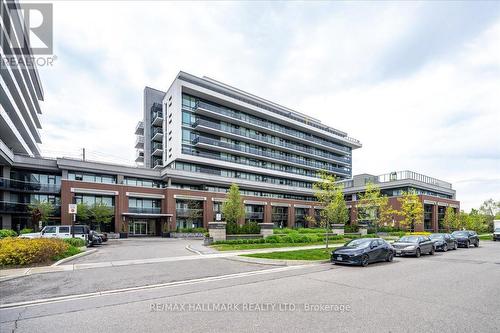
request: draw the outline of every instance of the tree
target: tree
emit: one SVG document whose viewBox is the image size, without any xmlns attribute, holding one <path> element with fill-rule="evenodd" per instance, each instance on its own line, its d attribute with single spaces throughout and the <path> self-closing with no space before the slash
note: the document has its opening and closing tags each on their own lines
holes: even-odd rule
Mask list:
<svg viewBox="0 0 500 333">
<path fill-rule="evenodd" d="M 92 220 L 97 223 L 97 227 L 99 231 L 101 223 L 107 224 L 111 222 L 113 214 L 113 210 L 107 205 L 104 203 L 100 202 L 96 202 L 89 210 Z"/>
<path fill-rule="evenodd" d="M 365 192 L 359 195 L 358 204 L 357 202 L 356 208 L 358 211 L 358 218 L 362 221 L 368 221 L 376 228 L 380 225 L 386 225 L 393 222 L 393 217 L 395 213 L 390 204 L 387 196 L 381 194 L 380 187 L 370 182 L 366 186 Z"/>
<path fill-rule="evenodd" d="M 474 230 L 478 232 L 484 232 L 488 230 L 488 216 L 482 214 L 476 209 L 471 209 L 471 211 L 467 216 L 466 220 L 465 221 L 465 228 L 470 230 Z"/>
<path fill-rule="evenodd" d="M 444 228 L 449 232 L 457 223 L 456 222 L 458 219 L 458 217 L 456 213 L 455 212 L 454 208 L 450 207 L 447 207 L 446 209 L 444 218 L 442 223 L 443 223 Z"/>
<path fill-rule="evenodd" d="M 401 205 L 401 209 L 396 213 L 402 217 L 400 224 L 405 227 L 410 227 L 410 229 L 413 229 L 416 223 L 423 223 L 423 218 L 424 210 L 422 202 L 419 200 L 418 196 L 414 190 L 412 190 L 407 192 L 405 191 L 402 196 L 397 199 Z"/>
<path fill-rule="evenodd" d="M 201 208 L 200 210 L 200 201 L 191 200 L 187 202 L 188 212 L 186 220 L 188 222 L 188 226 L 192 227 L 194 222 L 196 222 L 201 218 L 203 217 L 203 212 Z"/>
<path fill-rule="evenodd" d="M 90 209 L 88 205 L 87 204 L 82 202 L 82 203 L 77 204 L 77 211 L 76 218 L 78 222 L 84 222 L 89 220 L 91 215 Z"/>
<path fill-rule="evenodd" d="M 314 193 L 317 199 L 324 207 L 320 214 L 320 219 L 319 223 L 320 227 L 325 228 L 327 235 L 331 223 L 336 224 L 345 224 L 349 217 L 348 214 L 348 210 L 344 198 L 343 189 L 343 185 L 336 182 L 335 176 L 330 174 L 325 171 L 321 171 L 318 175 L 320 179 L 319 181 L 313 184 Z M 327 249 L 328 247 L 328 235 L 325 239 Z"/>
<path fill-rule="evenodd" d="M 492 199 L 491 198 L 483 202 L 479 209 L 480 214 L 484 215 L 486 219 L 486 221 L 491 231 L 492 229 L 493 231 L 493 221 L 496 219 L 500 219 L 500 201 L 496 201 L 496 202 Z"/>
<path fill-rule="evenodd" d="M 32 217 L 32 222 L 35 229 L 38 228 L 38 222 L 48 222 L 50 216 L 53 216 L 54 210 L 54 206 L 51 202 L 47 201 L 40 201 L 36 200 L 36 201 L 28 205 L 28 210 Z"/>
<path fill-rule="evenodd" d="M 227 196 L 227 200 L 223 203 L 222 208 L 222 213 L 226 222 L 226 229 L 228 233 L 232 233 L 236 232 L 237 228 L 237 224 L 239 220 L 245 216 L 245 208 L 240 194 L 238 184 L 233 183 L 230 188 Z"/>
</svg>

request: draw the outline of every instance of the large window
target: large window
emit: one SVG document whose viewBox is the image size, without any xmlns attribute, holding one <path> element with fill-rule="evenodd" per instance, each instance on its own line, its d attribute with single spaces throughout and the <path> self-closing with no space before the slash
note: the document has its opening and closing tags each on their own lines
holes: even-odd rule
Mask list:
<svg viewBox="0 0 500 333">
<path fill-rule="evenodd" d="M 133 213 L 154 214 L 159 214 L 161 211 L 161 199 L 156 199 L 136 198 L 130 197 L 128 201 L 129 207 L 129 212 Z"/>
<path fill-rule="evenodd" d="M 77 204 L 84 203 L 88 205 L 88 206 L 92 206 L 97 203 L 102 203 L 110 207 L 114 207 L 114 205 L 115 197 L 113 196 L 91 195 L 93 194 L 76 194 L 74 198 L 75 198 L 75 203 Z"/>
<path fill-rule="evenodd" d="M 130 177 L 125 177 L 124 180 L 124 184 L 132 186 L 148 187 L 157 188 L 161 188 L 165 187 L 163 182 L 155 180 L 146 179 Z"/>
<path fill-rule="evenodd" d="M 112 175 L 101 174 L 91 173 L 80 172 L 70 171 L 68 174 L 68 179 L 71 180 L 83 181 L 86 182 L 101 183 L 116 184 L 116 176 Z"/>
</svg>

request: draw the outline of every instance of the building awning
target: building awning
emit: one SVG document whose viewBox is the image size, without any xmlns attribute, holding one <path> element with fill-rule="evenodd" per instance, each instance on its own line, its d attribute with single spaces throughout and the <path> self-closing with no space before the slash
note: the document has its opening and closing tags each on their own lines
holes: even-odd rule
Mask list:
<svg viewBox="0 0 500 333">
<path fill-rule="evenodd" d="M 126 212 L 121 214 L 125 216 L 136 217 L 141 217 L 145 218 L 149 217 L 151 218 L 164 217 L 171 217 L 174 215 L 172 214 L 160 214 L 136 213 L 130 213 Z"/>
</svg>

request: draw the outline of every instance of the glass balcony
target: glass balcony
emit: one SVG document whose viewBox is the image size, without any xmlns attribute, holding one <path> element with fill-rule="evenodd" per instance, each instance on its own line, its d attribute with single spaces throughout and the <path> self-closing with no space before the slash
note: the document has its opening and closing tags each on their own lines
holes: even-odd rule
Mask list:
<svg viewBox="0 0 500 333">
<path fill-rule="evenodd" d="M 203 209 L 195 209 L 183 208 L 180 208 L 176 209 L 176 216 L 179 217 L 184 217 L 201 218 L 203 215 Z"/>
<path fill-rule="evenodd" d="M 141 136 L 137 136 L 135 144 L 135 148 L 141 149 L 144 148 L 144 136 L 140 135 Z"/>
<path fill-rule="evenodd" d="M 144 133 L 144 125 L 143 121 L 139 121 L 136 126 L 135 130 L 135 134 L 138 135 L 143 135 Z"/>
<path fill-rule="evenodd" d="M 245 215 L 245 219 L 248 220 L 263 220 L 264 216 L 264 213 L 262 212 L 246 212 Z"/>
<path fill-rule="evenodd" d="M 61 185 L 59 184 L 44 184 L 36 182 L 32 182 L 22 181 L 6 178 L 0 178 L 0 188 L 7 189 L 14 191 L 38 192 L 53 193 L 59 193 Z"/>
<path fill-rule="evenodd" d="M 153 168 L 159 168 L 163 167 L 163 161 L 161 159 L 157 159 L 153 161 Z"/>
<path fill-rule="evenodd" d="M 163 123 L 163 112 L 161 111 L 157 111 L 159 112 L 153 112 L 151 116 L 152 121 L 152 125 L 155 126 L 159 126 L 161 127 Z"/>
<path fill-rule="evenodd" d="M 5 213 L 10 213 L 29 214 L 29 203 L 22 203 L 14 202 L 0 201 L 0 212 Z M 53 205 L 54 209 L 52 216 L 54 216 L 59 217 L 61 213 L 61 206 L 59 205 Z"/>
<path fill-rule="evenodd" d="M 151 147 L 152 155 L 157 156 L 162 156 L 163 154 L 163 146 L 162 144 L 157 142 L 153 142 Z"/>
<path fill-rule="evenodd" d="M 256 143 L 262 143 L 262 142 L 294 151 L 299 151 L 310 155 L 311 157 L 316 158 L 320 157 L 324 159 L 336 161 L 347 166 L 351 166 L 351 158 L 348 156 L 339 157 L 332 154 L 324 153 L 314 149 L 291 143 L 281 140 L 277 140 L 271 136 L 257 135 L 245 132 L 245 131 L 202 119 L 198 119 L 193 125 L 194 128 L 201 126 L 236 135 L 248 138 L 256 141 Z"/>
<path fill-rule="evenodd" d="M 159 214 L 161 213 L 161 209 L 160 207 L 156 207 L 150 208 L 152 207 L 147 208 L 143 207 L 129 207 L 128 210 L 129 213 L 142 214 Z"/>
<path fill-rule="evenodd" d="M 264 121 L 251 116 L 222 107 L 217 106 L 201 101 L 197 101 L 194 111 L 201 109 L 216 113 L 226 117 L 239 120 L 246 123 L 254 125 L 297 138 L 323 145 L 332 148 L 346 152 L 350 152 L 350 148 L 345 146 L 339 145 L 312 135 L 307 133 L 287 128 L 272 122 Z M 346 139 L 344 136 L 342 139 Z M 358 141 L 353 139 L 351 140 Z M 349 140 L 350 142 L 354 141 Z"/>
<path fill-rule="evenodd" d="M 265 151 L 247 147 L 232 144 L 209 138 L 205 137 L 197 137 L 192 142 L 195 146 L 199 144 L 205 144 L 238 151 L 246 153 L 252 157 L 255 155 L 275 159 L 273 160 L 284 161 L 290 163 L 310 167 L 319 170 L 326 170 L 347 175 L 350 175 L 350 169 L 345 169 L 339 168 L 324 164 L 314 161 L 303 160 L 290 157 L 283 154 L 279 154 L 272 152 Z"/>
<path fill-rule="evenodd" d="M 151 133 L 151 138 L 154 142 L 155 141 L 161 142 L 163 138 L 163 129 L 158 127 L 153 127 Z"/>
</svg>

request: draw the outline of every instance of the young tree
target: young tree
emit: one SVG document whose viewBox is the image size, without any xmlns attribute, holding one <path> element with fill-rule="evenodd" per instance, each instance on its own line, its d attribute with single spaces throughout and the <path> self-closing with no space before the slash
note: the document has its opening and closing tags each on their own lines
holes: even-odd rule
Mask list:
<svg viewBox="0 0 500 333">
<path fill-rule="evenodd" d="M 90 219 L 90 215 L 91 215 L 89 206 L 85 203 L 82 202 L 82 203 L 77 204 L 77 212 L 76 217 L 77 221 L 82 222 L 88 221 Z"/>
<path fill-rule="evenodd" d="M 53 204 L 47 201 L 40 201 L 36 200 L 35 202 L 28 205 L 28 211 L 32 217 L 32 221 L 34 229 L 38 229 L 38 224 L 41 220 L 42 223 L 48 221 L 49 217 L 53 216 L 54 210 L 55 210 Z"/>
<path fill-rule="evenodd" d="M 237 222 L 245 216 L 245 208 L 240 194 L 238 184 L 233 183 L 230 188 L 227 196 L 227 200 L 223 203 L 222 208 L 222 213 L 226 222 L 226 229 L 228 233 L 235 233 L 238 227 Z"/>
<path fill-rule="evenodd" d="M 344 198 L 343 189 L 343 185 L 336 182 L 336 177 L 322 170 L 319 174 L 320 180 L 313 184 L 314 193 L 317 199 L 324 207 L 320 214 L 321 218 L 319 223 L 320 227 L 325 228 L 327 234 L 330 227 L 330 223 L 337 224 L 345 224 L 348 220 L 348 210 Z M 328 237 L 325 237 L 326 242 L 326 246 L 328 249 Z"/>
<path fill-rule="evenodd" d="M 416 192 L 412 190 L 408 192 L 403 192 L 403 195 L 397 199 L 401 205 L 401 209 L 396 213 L 402 217 L 400 225 L 413 229 L 416 223 L 422 223 L 423 221 L 424 210 L 423 205 L 420 201 Z"/>
<path fill-rule="evenodd" d="M 380 187 L 371 182 L 367 183 L 365 192 L 360 195 L 356 207 L 358 211 L 358 216 L 360 220 L 369 222 L 376 228 L 380 225 L 392 224 L 393 218 L 395 212 L 389 202 L 388 197 L 381 194 Z"/>
<path fill-rule="evenodd" d="M 113 214 L 113 210 L 108 206 L 104 203 L 100 202 L 96 202 L 89 210 L 92 220 L 97 223 L 97 230 L 100 230 L 100 227 L 101 223 L 107 224 L 111 222 Z"/>
<path fill-rule="evenodd" d="M 455 212 L 454 208 L 450 207 L 447 207 L 445 213 L 445 215 L 443 221 L 443 225 L 445 229 L 449 232 L 457 223 L 456 222 L 458 218 L 457 214 Z"/>
<path fill-rule="evenodd" d="M 200 210 L 200 201 L 197 201 L 191 200 L 187 202 L 188 211 L 188 215 L 186 219 L 188 223 L 188 225 L 193 226 L 193 223 L 198 221 L 199 219 L 203 217 L 203 212 L 201 208 Z"/>
</svg>

